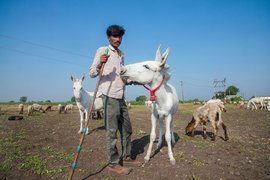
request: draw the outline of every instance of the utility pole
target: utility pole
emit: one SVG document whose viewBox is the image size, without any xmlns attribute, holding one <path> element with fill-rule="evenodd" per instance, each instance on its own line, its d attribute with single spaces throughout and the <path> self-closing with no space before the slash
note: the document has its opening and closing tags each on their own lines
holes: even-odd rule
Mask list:
<svg viewBox="0 0 270 180">
<path fill-rule="evenodd" d="M 214 84 L 213 82 L 214 86 L 214 96 L 216 100 L 217 95 L 219 92 L 223 92 L 224 94 L 224 99 L 225 97 L 226 83 L 226 78 L 223 79 L 225 80 L 214 80 Z M 223 91 L 220 90 L 220 88 L 223 88 Z"/>
<path fill-rule="evenodd" d="M 182 100 L 184 101 L 184 97 L 183 86 L 183 81 L 180 81 L 181 83 L 182 96 Z"/>
</svg>

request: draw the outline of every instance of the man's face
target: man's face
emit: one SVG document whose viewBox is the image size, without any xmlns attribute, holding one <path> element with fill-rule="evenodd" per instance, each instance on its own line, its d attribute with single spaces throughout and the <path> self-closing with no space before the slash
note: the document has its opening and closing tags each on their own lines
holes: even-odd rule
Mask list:
<svg viewBox="0 0 270 180">
<path fill-rule="evenodd" d="M 118 48 L 120 46 L 122 39 L 122 37 L 118 36 L 108 36 L 108 39 L 110 43 L 113 47 Z"/>
</svg>

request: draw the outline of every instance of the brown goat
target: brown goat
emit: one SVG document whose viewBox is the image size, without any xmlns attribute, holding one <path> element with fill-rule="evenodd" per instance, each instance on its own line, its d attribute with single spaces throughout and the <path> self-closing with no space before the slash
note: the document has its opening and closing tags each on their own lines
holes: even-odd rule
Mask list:
<svg viewBox="0 0 270 180">
<path fill-rule="evenodd" d="M 204 134 L 203 135 L 204 139 L 206 139 L 206 123 L 209 122 L 210 122 L 212 126 L 214 131 L 214 135 L 212 139 L 213 141 L 217 138 L 216 137 L 218 130 L 218 126 L 221 124 L 224 131 L 225 137 L 225 141 L 227 141 L 229 139 L 227 133 L 226 125 L 223 122 L 221 117 L 222 109 L 225 106 L 221 107 L 215 103 L 211 103 L 209 104 L 205 104 L 205 105 L 198 108 L 194 111 L 192 119 L 187 126 L 185 130 L 187 135 L 192 135 L 190 136 L 194 137 L 194 132 L 199 123 L 200 124 L 203 126 L 203 130 Z"/>
</svg>

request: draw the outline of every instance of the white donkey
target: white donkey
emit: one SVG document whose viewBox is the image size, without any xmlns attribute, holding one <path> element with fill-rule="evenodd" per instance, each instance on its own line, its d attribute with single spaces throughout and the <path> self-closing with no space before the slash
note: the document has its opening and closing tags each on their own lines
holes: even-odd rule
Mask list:
<svg viewBox="0 0 270 180">
<path fill-rule="evenodd" d="M 87 124 L 89 112 L 88 112 L 93 100 L 93 97 L 94 93 L 92 92 L 85 91 L 82 85 L 83 79 L 84 81 L 84 76 L 81 77 L 81 79 L 74 79 L 72 75 L 71 77 L 72 82 L 73 80 L 73 94 L 75 98 L 76 103 L 80 113 L 80 129 L 78 132 L 78 133 L 82 133 L 83 127 L 83 123 L 84 121 L 85 125 Z M 93 110 L 101 110 L 103 107 L 103 103 L 102 98 L 96 97 L 94 105 Z M 88 133 L 88 128 L 87 126 L 86 133 L 87 135 Z"/>
<path fill-rule="evenodd" d="M 155 61 L 145 61 L 140 63 L 132 64 L 122 67 L 121 75 L 128 80 L 131 81 L 146 85 L 149 85 L 152 90 L 152 100 L 156 100 L 155 101 L 152 106 L 152 113 L 151 117 L 152 127 L 150 137 L 150 143 L 145 158 L 145 162 L 149 161 L 152 148 L 154 141 L 156 137 L 156 121 L 159 120 L 160 130 L 159 138 L 157 148 L 161 147 L 163 131 L 163 120 L 165 117 L 166 123 L 166 132 L 165 137 L 167 142 L 168 148 L 168 153 L 170 160 L 171 164 L 175 165 L 175 160 L 173 156 L 171 141 L 174 145 L 175 139 L 173 131 L 173 114 L 175 114 L 178 108 L 178 99 L 177 94 L 175 88 L 171 85 L 166 82 L 170 79 L 169 67 L 166 63 L 167 58 L 169 54 L 169 49 L 166 50 L 162 56 L 158 47 L 156 55 Z"/>
<path fill-rule="evenodd" d="M 248 102 L 247 105 L 247 109 L 251 108 L 251 105 L 253 105 L 252 110 L 254 107 L 256 111 L 258 109 L 256 105 L 256 104 L 260 104 L 261 105 L 261 109 L 264 109 L 264 100 L 266 100 L 269 98 L 267 97 L 253 97 L 255 98 L 251 98 Z"/>
</svg>

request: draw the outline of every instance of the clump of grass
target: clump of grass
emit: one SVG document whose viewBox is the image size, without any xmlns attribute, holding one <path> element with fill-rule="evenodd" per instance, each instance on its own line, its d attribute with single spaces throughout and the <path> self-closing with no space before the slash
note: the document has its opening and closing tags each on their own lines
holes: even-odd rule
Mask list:
<svg viewBox="0 0 270 180">
<path fill-rule="evenodd" d="M 193 140 L 194 145 L 196 148 L 203 149 L 207 149 L 208 148 L 216 146 L 215 145 L 215 143 L 214 142 L 210 142 L 206 140 L 201 140 L 203 141 L 198 140 L 200 141 Z"/>
<path fill-rule="evenodd" d="M 74 157 L 74 153 L 70 154 L 65 153 L 60 151 L 58 151 L 50 146 L 48 146 L 42 149 L 44 150 L 50 154 L 50 155 L 59 160 L 65 160 L 66 162 L 70 162 L 72 161 Z"/>
<path fill-rule="evenodd" d="M 97 163 L 97 168 L 101 168 L 106 166 L 106 162 L 101 162 Z"/>
<path fill-rule="evenodd" d="M 41 159 L 40 157 L 36 156 L 32 156 L 28 155 L 28 156 L 23 157 L 23 162 L 20 166 L 20 169 L 24 169 L 33 171 L 36 174 L 44 174 L 46 172 L 47 168 L 47 163 L 46 161 Z"/>
<path fill-rule="evenodd" d="M 200 166 L 198 167 L 206 165 L 207 163 L 205 160 L 201 159 L 193 159 L 191 162 L 191 164 L 195 166 Z"/>
<path fill-rule="evenodd" d="M 192 180 L 201 180 L 201 178 L 196 176 L 192 173 Z"/>
<path fill-rule="evenodd" d="M 139 136 L 143 136 L 147 134 L 146 133 L 144 130 L 140 129 L 137 133 Z"/>
<path fill-rule="evenodd" d="M 180 162 L 184 160 L 184 152 L 180 151 L 181 152 L 178 152 L 174 154 L 174 159 L 175 157 L 176 162 Z"/>
</svg>

